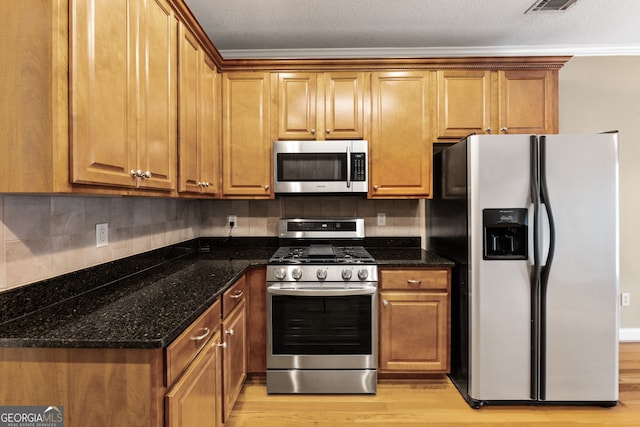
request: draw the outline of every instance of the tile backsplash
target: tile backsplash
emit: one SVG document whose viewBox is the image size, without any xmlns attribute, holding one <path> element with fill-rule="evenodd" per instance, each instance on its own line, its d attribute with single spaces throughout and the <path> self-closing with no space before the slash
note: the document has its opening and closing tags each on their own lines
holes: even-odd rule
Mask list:
<svg viewBox="0 0 640 427">
<path fill-rule="evenodd" d="M 72 196 L 6 196 L 0 196 L 0 290 L 16 287 L 62 274 L 198 237 L 200 222 L 199 201 L 170 199 Z M 95 226 L 99 223 L 108 223 L 108 246 L 97 248 L 95 243 L 96 235 Z"/>
<path fill-rule="evenodd" d="M 415 200 L 394 200 L 374 201 L 359 197 L 340 196 L 286 197 L 268 201 L 245 200 L 225 201 L 119 197 L 0 195 L 0 291 L 34 282 L 95 265 L 199 237 L 254 236 L 277 236 L 277 222 L 280 217 L 364 217 L 367 236 L 421 236 L 424 229 L 423 202 Z M 96 248 L 95 226 L 99 223 L 108 223 L 108 246 Z M 231 230 L 227 225 L 228 215 L 237 215 L 237 226 Z M 377 226 L 377 213 L 386 214 L 386 226 Z"/>
<path fill-rule="evenodd" d="M 201 210 L 202 219 L 201 226 L 201 235 L 209 237 L 226 237 L 231 232 L 231 236 L 276 236 L 278 219 L 300 217 L 357 217 L 364 218 L 366 235 L 370 237 L 405 236 L 420 237 L 424 228 L 423 200 L 369 200 L 359 196 L 286 196 L 275 200 L 259 201 L 240 200 L 236 201 L 204 201 Z M 237 226 L 231 229 L 227 226 L 228 215 L 237 215 L 238 219 Z M 386 217 L 386 226 L 377 226 L 377 213 L 384 213 Z"/>
</svg>

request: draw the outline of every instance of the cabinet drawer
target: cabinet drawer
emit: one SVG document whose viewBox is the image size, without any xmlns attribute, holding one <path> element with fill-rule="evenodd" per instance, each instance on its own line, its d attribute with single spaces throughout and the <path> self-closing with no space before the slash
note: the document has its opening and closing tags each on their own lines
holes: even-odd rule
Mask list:
<svg viewBox="0 0 640 427">
<path fill-rule="evenodd" d="M 450 278 L 450 269 L 380 269 L 380 275 L 379 284 L 381 289 L 414 290 L 448 290 Z"/>
<path fill-rule="evenodd" d="M 246 283 L 245 276 L 243 276 L 236 281 L 234 285 L 227 290 L 223 295 L 223 301 L 222 305 L 223 311 L 223 318 L 226 318 L 240 302 L 245 301 L 247 293 L 246 288 Z"/>
<path fill-rule="evenodd" d="M 177 338 L 167 347 L 166 352 L 167 374 L 166 384 L 168 388 L 177 379 L 217 330 L 220 324 L 221 312 L 220 302 L 217 301 L 209 308 L 195 321 Z"/>
</svg>

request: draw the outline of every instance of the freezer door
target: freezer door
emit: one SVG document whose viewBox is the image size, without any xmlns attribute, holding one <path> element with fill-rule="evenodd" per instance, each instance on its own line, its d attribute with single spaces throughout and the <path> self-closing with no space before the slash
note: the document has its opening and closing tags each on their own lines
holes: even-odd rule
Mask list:
<svg viewBox="0 0 640 427">
<path fill-rule="evenodd" d="M 529 135 L 505 135 L 501 136 L 472 136 L 468 138 L 469 234 L 470 261 L 469 288 L 469 397 L 478 400 L 530 400 L 531 357 L 530 322 L 530 284 L 532 211 L 529 193 L 530 148 Z M 529 230 L 527 253 L 512 257 L 507 256 L 487 257 L 483 250 L 483 241 L 489 241 L 483 230 L 483 211 L 497 209 L 516 210 L 525 208 Z M 508 245 L 508 239 L 502 239 L 501 247 Z M 488 220 L 485 213 L 484 222 L 488 224 L 496 218 Z"/>
<path fill-rule="evenodd" d="M 594 135 L 546 135 L 546 157 L 549 200 L 556 225 L 556 248 L 550 272 L 546 302 L 547 308 L 546 372 L 544 379 L 546 394 L 545 399 L 549 401 L 615 401 L 618 397 L 618 327 L 619 257 L 618 144 L 617 134 Z"/>
</svg>

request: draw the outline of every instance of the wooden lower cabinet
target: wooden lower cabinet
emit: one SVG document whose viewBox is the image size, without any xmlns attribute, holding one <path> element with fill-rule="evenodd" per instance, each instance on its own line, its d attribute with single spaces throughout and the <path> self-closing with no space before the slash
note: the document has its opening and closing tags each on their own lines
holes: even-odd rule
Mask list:
<svg viewBox="0 0 640 427">
<path fill-rule="evenodd" d="M 218 427 L 222 425 L 222 349 L 220 328 L 221 310 L 221 301 L 217 301 L 195 321 L 177 338 L 165 350 L 165 368 L 168 391 L 165 397 L 165 427 L 196 427 L 201 426 Z"/>
<path fill-rule="evenodd" d="M 164 367 L 162 349 L 97 349 L 75 348 L 0 348 L 0 376 L 3 384 L 0 388 L 0 406 L 55 405 L 64 407 L 64 427 L 102 426 L 164 427 Z"/>
<path fill-rule="evenodd" d="M 222 426 L 222 410 L 221 406 L 222 398 L 222 377 L 220 347 L 220 335 L 219 330 L 209 341 L 205 347 L 182 376 L 167 394 L 165 398 L 165 411 L 166 427 L 184 427 L 188 426 L 217 427 Z"/>
<path fill-rule="evenodd" d="M 247 329 L 248 363 L 248 373 L 266 374 L 266 348 L 267 344 L 266 323 L 267 319 L 266 306 L 267 291 L 266 280 L 266 267 L 250 269 L 245 275 L 247 283 L 248 297 L 247 324 L 251 326 Z"/>
<path fill-rule="evenodd" d="M 223 319 L 222 324 L 222 331 L 224 343 L 223 360 L 223 417 L 225 423 L 227 421 L 235 403 L 239 395 L 246 377 L 247 369 L 246 323 L 246 301 L 242 300 L 234 309 L 231 314 Z"/>
<path fill-rule="evenodd" d="M 379 345 L 379 369 L 381 374 L 390 373 L 448 373 L 450 368 L 449 354 L 450 336 L 450 274 L 448 269 L 386 269 L 380 268 Z"/>
</svg>

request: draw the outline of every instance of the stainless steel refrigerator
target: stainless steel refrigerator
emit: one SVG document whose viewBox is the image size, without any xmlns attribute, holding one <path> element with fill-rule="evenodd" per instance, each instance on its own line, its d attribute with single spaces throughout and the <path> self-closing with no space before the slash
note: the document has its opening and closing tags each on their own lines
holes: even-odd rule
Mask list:
<svg viewBox="0 0 640 427">
<path fill-rule="evenodd" d="M 452 320 L 451 379 L 470 405 L 477 408 L 485 404 L 582 404 L 614 406 L 618 399 L 619 260 L 619 214 L 618 133 L 590 135 L 473 135 L 434 155 L 434 198 L 427 203 L 427 227 L 428 247 L 457 262 L 452 277 Z"/>
</svg>

